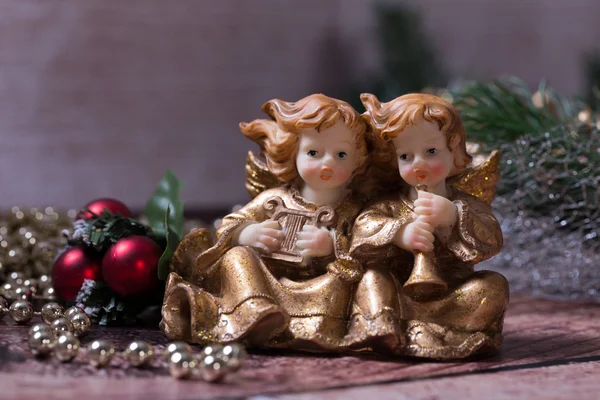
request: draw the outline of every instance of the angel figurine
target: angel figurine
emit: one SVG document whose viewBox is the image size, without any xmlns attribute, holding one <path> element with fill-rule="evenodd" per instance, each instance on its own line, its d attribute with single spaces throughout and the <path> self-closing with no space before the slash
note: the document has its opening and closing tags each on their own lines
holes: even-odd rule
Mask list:
<svg viewBox="0 0 600 400">
<path fill-rule="evenodd" d="M 315 351 L 343 349 L 348 309 L 354 284 L 362 277 L 362 266 L 349 255 L 349 239 L 352 223 L 360 211 L 360 203 L 355 200 L 349 188 L 353 178 L 363 171 L 367 160 L 366 123 L 348 103 L 315 93 L 294 103 L 271 99 L 261 108 L 270 118 L 240 124 L 242 134 L 259 144 L 265 163 L 250 153 L 247 166 L 247 188 L 254 199 L 239 210 L 226 216 L 217 232 L 216 244 L 210 245 L 206 231 L 194 231 L 184 238 L 174 254 L 163 303 L 161 328 L 168 338 L 196 343 L 243 341 L 251 346 L 268 347 L 283 347 Z"/>
<path fill-rule="evenodd" d="M 463 358 L 480 351 L 498 349 L 502 340 L 502 327 L 509 296 L 507 280 L 501 275 L 491 271 L 474 271 L 474 265 L 498 253 L 502 245 L 502 232 L 490 208 L 498 175 L 497 154 L 476 170 L 466 168 L 472 159 L 466 150 L 466 134 L 459 115 L 452 105 L 439 97 L 426 94 L 407 94 L 387 103 L 380 103 L 374 95 L 364 93 L 361 98 L 367 110 L 364 115 L 378 141 L 381 150 L 377 155 L 381 160 L 392 159 L 396 172 L 397 190 L 368 204 L 354 223 L 351 255 L 364 263 L 365 272 L 357 288 L 351 312 L 373 322 L 381 315 L 396 315 L 401 322 L 404 336 L 396 340 L 388 350 L 397 354 L 439 359 Z M 388 318 L 388 329 L 384 320 L 378 320 L 380 331 L 389 333 L 397 329 L 395 318 Z"/>
</svg>

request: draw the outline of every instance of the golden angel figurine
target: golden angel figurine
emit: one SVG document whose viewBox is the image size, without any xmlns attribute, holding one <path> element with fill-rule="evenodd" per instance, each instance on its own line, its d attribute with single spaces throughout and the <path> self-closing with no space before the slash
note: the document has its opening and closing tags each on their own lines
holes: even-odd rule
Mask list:
<svg viewBox="0 0 600 400">
<path fill-rule="evenodd" d="M 458 113 L 451 104 L 438 97 L 425 94 L 407 94 L 387 103 L 380 103 L 374 95 L 363 94 L 361 98 L 367 110 L 364 116 L 376 138 L 378 151 L 373 153 L 373 162 L 384 166 L 389 159 L 396 169 L 397 191 L 376 199 L 366 206 L 354 223 L 350 255 L 362 261 L 365 272 L 357 287 L 351 313 L 369 321 L 376 321 L 390 352 L 420 357 L 442 359 L 465 358 L 479 351 L 496 349 L 501 345 L 503 320 L 509 297 L 507 280 L 501 275 L 491 271 L 474 271 L 474 265 L 498 253 L 502 245 L 502 233 L 489 205 L 493 196 L 497 174 L 488 164 L 475 172 L 466 169 L 471 160 L 465 147 L 466 134 Z M 400 319 L 404 335 L 395 344 L 386 333 L 385 320 L 376 317 L 388 314 Z M 397 328 L 397 322 L 388 317 L 388 333 Z"/>
<path fill-rule="evenodd" d="M 348 312 L 354 285 L 362 277 L 362 265 L 349 256 L 351 226 L 360 210 L 360 203 L 355 200 L 349 188 L 352 179 L 365 168 L 367 160 L 366 124 L 357 112 L 347 103 L 317 93 L 293 103 L 272 99 L 261 108 L 270 118 L 240 124 L 241 132 L 259 145 L 266 162 L 262 164 L 252 155 L 247 187 L 255 198 L 239 210 L 225 217 L 217 233 L 216 243 L 210 247 L 207 231 L 195 231 L 185 237 L 174 254 L 164 300 L 160 327 L 169 338 L 197 343 L 242 341 L 252 346 L 293 348 L 314 351 L 327 351 L 344 349 Z"/>
</svg>

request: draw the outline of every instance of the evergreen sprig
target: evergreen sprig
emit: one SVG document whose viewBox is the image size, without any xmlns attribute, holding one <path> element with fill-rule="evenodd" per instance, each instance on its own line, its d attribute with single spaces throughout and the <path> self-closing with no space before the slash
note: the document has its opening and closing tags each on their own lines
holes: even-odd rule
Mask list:
<svg viewBox="0 0 600 400">
<path fill-rule="evenodd" d="M 452 91 L 453 102 L 459 111 L 469 138 L 482 144 L 489 149 L 498 147 L 499 145 L 512 142 L 526 134 L 543 134 L 562 124 L 573 122 L 577 117 L 578 113 L 584 108 L 584 104 L 580 101 L 567 98 L 546 85 L 545 81 L 541 82 L 536 93 L 538 105 L 534 100 L 534 95 L 524 82 L 514 77 L 508 77 L 490 82 L 469 82 L 456 90 Z"/>
<path fill-rule="evenodd" d="M 105 326 L 108 325 L 131 325 L 137 323 L 141 314 L 145 311 L 149 304 L 148 299 L 122 299 L 117 295 L 104 283 L 100 281 L 85 280 L 76 298 L 75 303 L 78 307 L 82 308 L 90 317 L 93 323 Z M 154 301 L 150 304 L 160 304 L 160 301 Z M 161 297 L 162 291 L 157 295 Z"/>
<path fill-rule="evenodd" d="M 156 239 L 152 233 L 151 229 L 138 221 L 134 219 L 125 217 L 119 214 L 113 214 L 106 210 L 99 214 L 95 214 L 88 210 L 84 211 L 93 217 L 86 221 L 85 228 L 86 231 L 85 236 L 90 245 L 98 252 L 104 252 L 113 244 L 123 237 L 136 236 L 147 236 Z"/>
<path fill-rule="evenodd" d="M 501 175 L 497 190 L 500 200 L 509 206 L 532 215 L 553 215 L 558 227 L 581 231 L 584 239 L 594 246 L 600 246 L 600 132 L 590 122 L 582 123 L 577 118 L 581 111 L 589 108 L 581 101 L 563 96 L 542 81 L 534 95 L 524 82 L 514 77 L 510 77 L 490 82 L 471 82 L 452 92 L 454 104 L 458 109 L 470 140 L 480 143 L 487 150 L 500 148 L 502 156 Z"/>
</svg>

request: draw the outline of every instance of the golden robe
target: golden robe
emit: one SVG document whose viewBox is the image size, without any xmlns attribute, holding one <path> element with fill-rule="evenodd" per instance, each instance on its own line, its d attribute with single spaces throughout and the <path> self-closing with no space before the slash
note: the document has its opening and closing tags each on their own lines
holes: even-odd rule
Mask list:
<svg viewBox="0 0 600 400">
<path fill-rule="evenodd" d="M 197 343 L 243 341 L 253 346 L 268 347 L 285 347 L 315 351 L 344 350 L 347 346 L 347 321 L 354 285 L 362 277 L 363 267 L 348 255 L 352 223 L 360 211 L 360 205 L 348 196 L 334 206 L 335 218 L 331 229 L 334 240 L 334 252 L 331 256 L 315 258 L 306 266 L 268 258 L 258 250 L 245 246 L 233 246 L 232 241 L 238 229 L 250 223 L 259 223 L 269 219 L 263 204 L 273 196 L 279 196 L 287 208 L 315 212 L 317 206 L 304 200 L 293 187 L 280 187 L 262 192 L 243 208 L 225 217 L 217 233 L 216 243 L 210 248 L 206 231 L 195 231 L 186 236 L 175 252 L 163 302 L 161 328 L 170 339 Z"/>
<path fill-rule="evenodd" d="M 502 236 L 499 224 L 492 214 L 490 206 L 478 199 L 454 188 L 449 188 L 449 200 L 456 204 L 459 211 L 457 221 L 449 237 L 441 239 L 436 236 L 434 255 L 441 279 L 448 284 L 448 291 L 437 298 L 426 300 L 412 298 L 403 292 L 403 285 L 410 275 L 415 255 L 396 246 L 393 242 L 394 237 L 401 227 L 414 220 L 413 203 L 403 194 L 394 194 L 374 202 L 361 213 L 354 224 L 351 255 L 362 261 L 366 270 L 356 290 L 351 315 L 372 320 L 382 314 L 395 315 L 401 322 L 404 334 L 394 352 L 412 356 L 441 359 L 464 358 L 479 351 L 498 349 L 502 339 L 501 331 L 508 300 L 508 283 L 502 275 L 491 271 L 474 272 L 474 265 L 497 254 L 502 246 Z M 392 318 L 386 330 L 393 331 L 398 329 L 397 322 Z M 379 320 L 379 330 L 385 331 L 385 321 Z"/>
</svg>

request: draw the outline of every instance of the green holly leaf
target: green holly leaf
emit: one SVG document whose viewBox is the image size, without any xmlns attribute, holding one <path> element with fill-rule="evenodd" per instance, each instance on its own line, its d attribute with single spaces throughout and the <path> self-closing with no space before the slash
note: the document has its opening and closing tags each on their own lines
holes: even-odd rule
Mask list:
<svg viewBox="0 0 600 400">
<path fill-rule="evenodd" d="M 146 205 L 143 214 L 147 217 L 148 222 L 154 233 L 158 236 L 167 237 L 167 228 L 165 214 L 168 213 L 168 223 L 172 230 L 181 238 L 183 234 L 183 201 L 179 199 L 179 194 L 183 185 L 177 178 L 172 171 L 168 170 L 157 186 L 153 194 L 148 201 Z"/>
<path fill-rule="evenodd" d="M 164 251 L 159 260 L 158 265 L 158 278 L 161 280 L 166 280 L 169 272 L 169 265 L 174 252 L 182 237 L 172 228 L 172 224 L 170 222 L 170 211 L 171 207 L 169 205 L 165 214 L 164 218 L 164 222 L 166 229 L 166 246 Z"/>
</svg>

